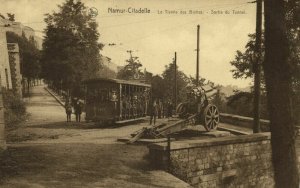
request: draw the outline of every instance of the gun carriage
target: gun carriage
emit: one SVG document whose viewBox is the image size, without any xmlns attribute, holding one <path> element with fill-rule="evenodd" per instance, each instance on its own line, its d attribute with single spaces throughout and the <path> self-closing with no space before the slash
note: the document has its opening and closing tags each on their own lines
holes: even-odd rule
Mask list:
<svg viewBox="0 0 300 188">
<path fill-rule="evenodd" d="M 187 99 L 185 102 L 178 104 L 176 108 L 176 112 L 179 118 L 179 120 L 173 123 L 169 124 L 161 124 L 154 126 L 150 128 L 144 128 L 136 132 L 131 135 L 133 137 L 129 141 L 130 144 L 136 141 L 140 138 L 158 138 L 165 137 L 170 134 L 181 131 L 189 126 L 202 125 L 205 127 L 206 131 L 210 131 L 217 128 L 220 118 L 218 108 L 213 104 L 210 103 L 209 100 L 215 93 L 215 89 L 210 86 L 193 86 L 188 88 Z"/>
</svg>

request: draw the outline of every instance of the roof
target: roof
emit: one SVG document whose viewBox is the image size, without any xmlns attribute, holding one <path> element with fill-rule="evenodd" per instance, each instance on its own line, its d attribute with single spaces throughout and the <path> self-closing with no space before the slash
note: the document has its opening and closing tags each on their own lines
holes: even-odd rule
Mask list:
<svg viewBox="0 0 300 188">
<path fill-rule="evenodd" d="M 103 81 L 105 82 L 109 82 L 123 84 L 135 85 L 138 86 L 151 87 L 151 85 L 149 84 L 143 83 L 136 81 L 123 80 L 119 79 L 102 78 L 95 78 L 93 79 L 85 80 L 84 83 L 88 83 L 103 82 Z"/>
</svg>

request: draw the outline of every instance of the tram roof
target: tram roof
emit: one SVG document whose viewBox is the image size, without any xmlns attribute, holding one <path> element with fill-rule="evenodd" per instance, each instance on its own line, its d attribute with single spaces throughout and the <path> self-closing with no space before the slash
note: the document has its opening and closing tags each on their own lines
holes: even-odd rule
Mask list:
<svg viewBox="0 0 300 188">
<path fill-rule="evenodd" d="M 105 82 L 109 82 L 121 84 L 135 85 L 138 86 L 151 87 L 151 85 L 149 84 L 143 83 L 136 81 L 131 81 L 118 79 L 104 78 L 95 78 L 87 80 L 86 80 L 83 82 L 87 84 L 90 83 Z"/>
</svg>

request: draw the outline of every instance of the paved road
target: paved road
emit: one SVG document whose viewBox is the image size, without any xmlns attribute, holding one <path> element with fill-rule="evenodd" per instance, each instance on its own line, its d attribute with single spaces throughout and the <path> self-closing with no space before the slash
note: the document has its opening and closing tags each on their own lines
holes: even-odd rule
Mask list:
<svg viewBox="0 0 300 188">
<path fill-rule="evenodd" d="M 15 130 L 12 130 L 7 133 L 8 147 L 7 151 L 1 156 L 0 169 L 0 187 L 9 188 L 21 187 L 24 188 L 37 188 L 52 187 L 59 188 L 88 187 L 92 188 L 99 187 L 160 187 L 189 187 L 186 183 L 163 171 L 152 169 L 148 162 L 147 157 L 148 151 L 147 147 L 140 145 L 128 145 L 116 142 L 117 137 L 127 136 L 130 133 L 148 124 L 144 123 L 128 126 L 107 128 L 96 128 L 89 124 L 72 122 L 70 123 L 65 122 L 65 115 L 64 110 L 42 86 L 38 86 L 33 89 L 32 97 L 27 101 L 28 111 L 31 115 L 28 121 Z"/>
</svg>

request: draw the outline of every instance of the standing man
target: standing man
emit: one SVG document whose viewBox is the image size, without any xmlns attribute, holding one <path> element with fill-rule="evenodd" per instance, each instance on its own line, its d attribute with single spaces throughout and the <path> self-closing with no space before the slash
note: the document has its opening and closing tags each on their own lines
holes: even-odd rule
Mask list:
<svg viewBox="0 0 300 188">
<path fill-rule="evenodd" d="M 82 106 L 81 102 L 79 100 L 75 103 L 74 110 L 75 110 L 76 122 L 80 122 L 81 120 Z"/>
<path fill-rule="evenodd" d="M 152 123 L 152 118 L 153 120 L 154 126 L 156 122 L 156 117 L 158 112 L 156 100 L 154 100 L 152 104 L 150 106 L 150 126 Z"/>
<path fill-rule="evenodd" d="M 71 122 L 72 107 L 71 103 L 68 99 L 65 104 L 65 109 L 67 116 L 67 122 Z"/>
<path fill-rule="evenodd" d="M 173 106 L 171 100 L 169 100 L 167 106 L 167 114 L 168 118 L 172 118 L 172 114 Z"/>
</svg>

